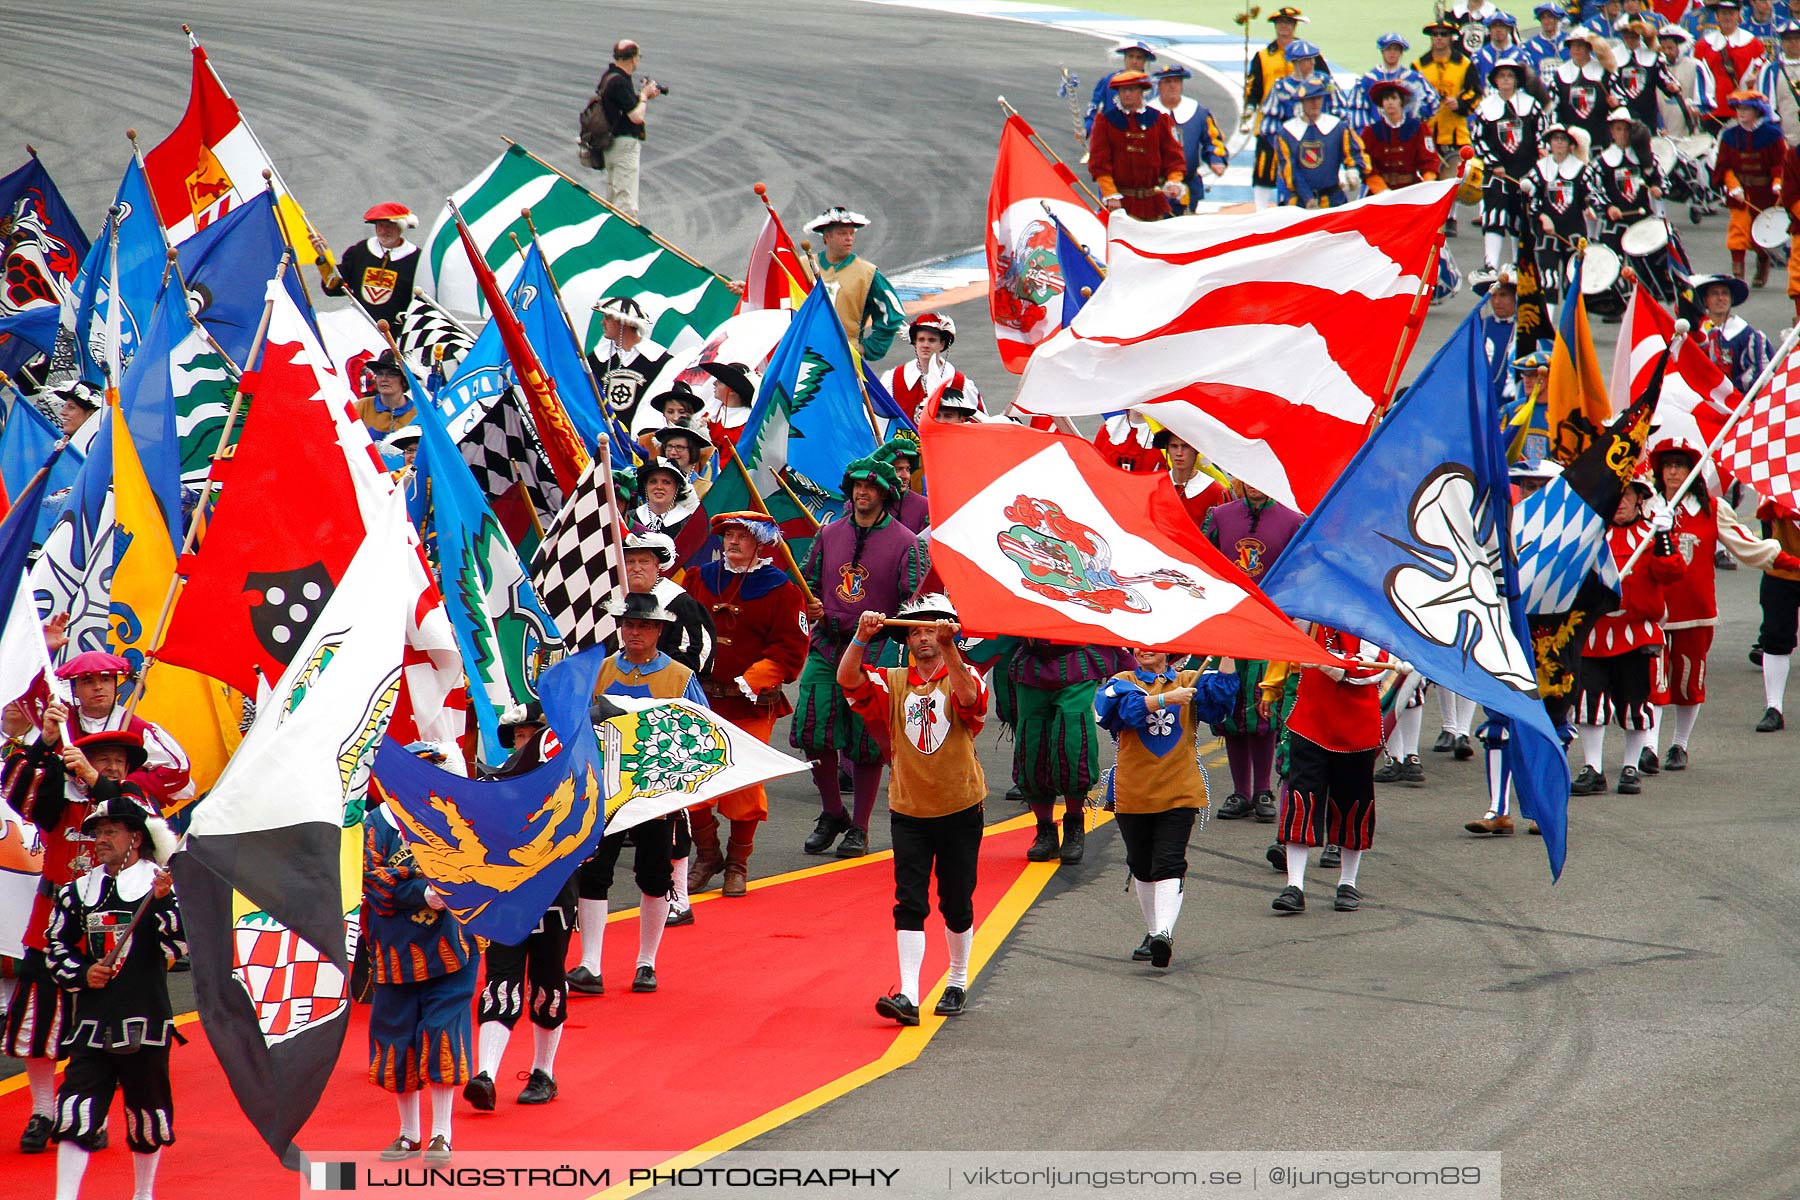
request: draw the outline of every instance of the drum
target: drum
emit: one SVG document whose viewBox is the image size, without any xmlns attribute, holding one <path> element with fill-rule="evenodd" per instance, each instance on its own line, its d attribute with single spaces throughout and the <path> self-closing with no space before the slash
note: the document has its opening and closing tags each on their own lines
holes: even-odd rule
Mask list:
<svg viewBox="0 0 1800 1200">
<path fill-rule="evenodd" d="M 1650 140 L 1650 151 L 1664 180 L 1668 179 L 1675 167 L 1678 159 L 1678 150 L 1674 141 L 1664 135 L 1655 135 Z"/>
<path fill-rule="evenodd" d="M 1716 155 L 1717 141 L 1713 135 L 1705 133 L 1695 133 L 1671 139 L 1679 154 L 1696 162 L 1710 166 Z"/>
<path fill-rule="evenodd" d="M 1581 289 L 1588 311 L 1604 315 L 1614 315 L 1622 312 L 1625 306 L 1625 288 L 1622 281 L 1622 262 L 1618 254 L 1606 246 L 1590 243 L 1581 266 Z M 1573 282 L 1577 261 L 1571 257 L 1568 269 L 1569 282 Z"/>
<path fill-rule="evenodd" d="M 1620 248 L 1627 258 L 1646 259 L 1666 251 L 1669 241 L 1668 227 L 1660 217 L 1647 217 L 1629 224 L 1620 236 Z"/>
<path fill-rule="evenodd" d="M 1777 265 L 1785 265 L 1789 256 L 1789 213 L 1780 207 L 1770 207 L 1757 214 L 1752 222 L 1751 237 L 1756 246 L 1771 256 Z"/>
</svg>

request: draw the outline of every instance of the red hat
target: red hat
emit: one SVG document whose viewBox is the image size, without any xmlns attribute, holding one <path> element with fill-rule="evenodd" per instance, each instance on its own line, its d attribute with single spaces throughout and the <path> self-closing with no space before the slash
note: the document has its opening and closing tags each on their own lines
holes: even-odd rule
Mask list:
<svg viewBox="0 0 1800 1200">
<path fill-rule="evenodd" d="M 1148 89 L 1154 85 L 1149 75 L 1143 71 L 1131 70 L 1126 70 L 1115 73 L 1110 80 L 1109 87 L 1116 90 L 1128 87 L 1140 87 Z"/>
<path fill-rule="evenodd" d="M 102 651 L 87 651 L 77 655 L 55 671 L 57 678 L 71 680 L 87 675 L 105 675 L 128 676 L 133 672 L 130 664 L 122 657 Z"/>
<path fill-rule="evenodd" d="M 406 228 L 414 228 L 419 224 L 417 216 L 399 202 L 384 202 L 375 205 L 366 212 L 363 218 L 363 222 L 394 221 Z"/>
<path fill-rule="evenodd" d="M 144 766 L 148 758 L 141 735 L 131 730 L 113 730 L 88 734 L 75 740 L 74 746 L 85 753 L 98 748 L 117 747 L 123 749 L 127 754 L 128 771 L 136 771 Z"/>
</svg>

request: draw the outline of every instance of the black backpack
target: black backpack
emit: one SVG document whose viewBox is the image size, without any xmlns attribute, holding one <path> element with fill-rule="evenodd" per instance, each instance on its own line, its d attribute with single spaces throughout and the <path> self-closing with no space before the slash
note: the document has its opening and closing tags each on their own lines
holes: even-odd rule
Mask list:
<svg viewBox="0 0 1800 1200">
<path fill-rule="evenodd" d="M 578 159 L 583 165 L 593 169 L 603 169 L 605 154 L 613 142 L 614 136 L 611 120 L 598 90 L 584 107 L 579 118 Z"/>
</svg>

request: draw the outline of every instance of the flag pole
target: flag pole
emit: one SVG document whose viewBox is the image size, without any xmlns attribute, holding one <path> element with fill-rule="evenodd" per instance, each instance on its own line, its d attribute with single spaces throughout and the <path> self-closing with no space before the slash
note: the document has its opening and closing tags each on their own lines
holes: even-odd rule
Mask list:
<svg viewBox="0 0 1800 1200">
<path fill-rule="evenodd" d="M 1071 240 L 1076 246 L 1090 265 L 1104 281 L 1107 271 L 1106 266 L 1094 258 L 1087 246 L 1075 240 L 1071 232 Z M 1060 226 L 1061 222 L 1055 215 L 1046 201 L 1040 199 L 1039 203 L 1046 215 L 1056 224 Z M 1068 227 L 1061 226 L 1066 232 Z"/>
<path fill-rule="evenodd" d="M 538 249 L 544 265 L 546 276 L 550 282 L 554 300 L 573 334 L 574 325 L 561 294 L 559 281 L 555 277 L 548 254 L 543 251 L 529 208 L 523 208 L 520 213 L 526 224 L 534 246 Z M 602 409 L 602 415 L 605 416 L 605 396 L 584 351 L 580 356 L 583 367 Z M 523 257 L 523 250 L 515 234 L 508 233 Z"/>
<path fill-rule="evenodd" d="M 737 451 L 735 442 L 727 438 L 725 444 L 728 455 L 742 477 L 752 504 L 773 523 L 774 519 Z M 816 598 L 805 580 L 791 549 L 784 537 L 778 539 L 776 545 L 791 577 L 801 590 L 808 604 L 817 603 Z M 786 486 L 777 471 L 775 477 L 785 490 Z M 801 512 L 811 518 L 804 505 L 800 505 Z"/>
<path fill-rule="evenodd" d="M 175 278 L 185 296 L 186 286 L 180 271 L 177 251 L 169 242 L 167 224 L 157 204 L 154 190 L 149 188 L 147 177 L 145 191 L 150 203 L 151 215 L 156 224 L 166 252 L 166 261 L 161 285 L 166 288 L 171 275 Z M 233 380 L 241 377 L 242 371 L 206 328 L 196 321 L 190 320 L 190 326 L 199 330 L 214 352 L 220 356 Z M 146 170 L 135 128 L 127 128 L 126 135 L 132 147 L 135 162 L 141 173 Z"/>
<path fill-rule="evenodd" d="M 1702 468 L 1706 462 L 1711 461 L 1736 424 L 1745 414 L 1800 339 L 1800 324 L 1796 324 L 1788 333 L 1737 406 L 1728 416 L 1712 442 L 1706 448 L 1703 456 L 1667 503 L 1672 510 L 1679 505 L 1703 474 Z M 1618 572 L 1621 577 L 1628 574 L 1650 545 L 1653 539 L 1645 538 L 1634 550 L 1630 557 Z"/>
<path fill-rule="evenodd" d="M 160 613 L 151 628 L 152 632 L 138 680 L 126 705 L 126 717 L 133 715 L 145 692 L 148 674 L 157 661 L 156 652 L 166 633 L 166 625 L 184 577 L 180 569 L 181 560 L 192 553 L 202 524 L 205 500 L 212 487 L 211 473 L 225 457 L 236 422 L 247 399 L 243 387 L 238 387 L 213 456 L 207 484 L 193 518 L 186 530 Z M 254 372 L 260 364 L 272 318 L 274 300 L 272 296 L 265 300 L 265 306 L 253 344 L 253 359 L 249 371 Z M 291 261 L 290 255 L 284 252 L 273 280 L 279 285 Z"/>
<path fill-rule="evenodd" d="M 556 166 L 540 158 L 509 137 L 503 135 L 502 140 L 519 150 L 534 162 L 554 173 L 615 215 L 633 225 L 659 245 L 696 268 L 706 271 L 721 282 L 729 285 L 732 281 L 722 274 L 691 256 L 609 202 L 590 190 Z"/>
<path fill-rule="evenodd" d="M 1373 428 L 1385 411 L 1391 401 L 1400 369 L 1418 333 L 1420 307 L 1434 288 L 1444 240 L 1441 229 L 1430 253 L 1391 364 L 1379 404 L 1371 415 L 1368 427 Z M 1459 167 L 1459 178 L 1467 169 L 1467 165 L 1474 152 L 1470 150 Z"/>
<path fill-rule="evenodd" d="M 1065 170 L 1077 188 L 1093 202 L 1096 211 L 1100 211 L 1103 207 L 1101 200 L 1090 188 L 1077 177 L 1064 160 L 1054 152 L 1042 138 L 1003 96 L 997 96 L 997 101 L 1009 117 L 1018 117 L 1032 143 L 1052 160 Z"/>
</svg>

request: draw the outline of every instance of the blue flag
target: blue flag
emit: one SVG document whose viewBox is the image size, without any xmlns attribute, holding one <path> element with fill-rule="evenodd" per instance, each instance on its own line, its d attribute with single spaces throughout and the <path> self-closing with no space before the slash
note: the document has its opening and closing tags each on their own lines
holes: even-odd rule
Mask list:
<svg viewBox="0 0 1800 1200">
<path fill-rule="evenodd" d="M 96 386 L 104 386 L 111 312 L 115 300 L 119 306 L 119 362 L 126 368 L 148 334 L 149 322 L 162 290 L 168 245 L 155 209 L 142 168 L 134 155 L 128 164 L 114 202 L 100 236 L 84 259 L 74 290 L 77 300 L 75 329 L 78 361 L 83 379 Z M 111 237 L 116 223 L 118 236 L 116 298 L 114 292 Z"/>
<path fill-rule="evenodd" d="M 1058 265 L 1063 281 L 1061 321 L 1066 328 L 1103 281 L 1103 277 L 1093 260 L 1069 232 L 1060 220 L 1052 212 L 1051 219 L 1055 226 L 1057 238 L 1056 250 Z"/>
<path fill-rule="evenodd" d="M 181 500 L 182 448 L 178 429 L 176 387 L 170 363 L 182 343 L 199 332 L 181 289 L 170 286 L 155 305 L 141 350 L 128 365 L 120 386 L 121 405 L 147 479 L 169 529 L 172 542 L 179 547 L 184 539 Z"/>
<path fill-rule="evenodd" d="M 513 368 L 498 327 L 490 319 L 459 363 L 455 374 L 432 397 L 453 438 L 459 441 L 475 425 L 501 394 L 515 383 Z"/>
<path fill-rule="evenodd" d="M 22 494 L 40 468 L 49 461 L 63 435 L 32 405 L 22 399 L 16 401 L 0 435 L 0 478 L 4 478 L 8 503 L 16 509 L 24 502 Z M 64 450 L 53 460 L 46 485 L 36 493 L 37 516 L 34 521 L 33 545 L 41 545 L 60 508 L 60 501 L 48 498 L 66 492 L 72 487 L 84 459 L 83 453 L 71 447 Z"/>
<path fill-rule="evenodd" d="M 480 734 L 483 760 L 501 764 L 511 751 L 499 739 L 498 715 L 508 706 L 536 698 L 533 667 L 540 650 L 551 649 L 559 640 L 555 624 L 537 600 L 530 579 L 457 446 L 452 442 L 437 412 L 416 392 L 420 441 L 415 461 L 420 493 L 428 498 L 422 528 L 438 565 L 440 586 L 469 681 L 468 696 Z"/>
<path fill-rule="evenodd" d="M 267 281 L 273 279 L 280 257 L 287 249 L 275 211 L 273 192 L 265 191 L 179 244 L 178 265 L 196 316 L 225 354 L 240 368 L 249 362 L 265 306 Z M 283 281 L 298 310 L 306 315 L 309 325 L 316 325 L 295 266 L 289 266 Z"/>
<path fill-rule="evenodd" d="M 539 683 L 544 715 L 561 746 L 551 758 L 526 772 L 497 780 L 469 780 L 410 755 L 390 737 L 384 740 L 375 759 L 374 774 L 407 831 L 409 842 L 451 910 L 470 932 L 503 945 L 517 945 L 529 935 L 572 873 L 595 849 L 605 829 L 605 768 L 588 711 L 606 652 L 596 648 L 567 657 L 546 671 Z"/>
<path fill-rule="evenodd" d="M 22 167 L 0 178 L 0 227 L 8 228 L 3 266 L 6 287 L 0 291 L 0 370 L 12 375 L 39 353 L 49 354 L 54 348 L 60 323 L 62 302 L 68 294 L 91 245 L 48 174 L 34 154 Z"/>
<path fill-rule="evenodd" d="M 628 434 L 604 410 L 585 361 L 584 354 L 558 302 L 537 243 L 532 242 L 507 297 L 545 371 L 556 381 L 558 395 L 590 454 L 596 456 L 600 436 L 609 438 L 611 460 L 616 464 L 622 451 L 626 466 L 631 465 Z"/>
<path fill-rule="evenodd" d="M 1519 793 L 1521 811 L 1540 825 L 1554 878 L 1564 862 L 1569 773 L 1566 759 L 1539 695 L 1531 636 L 1518 590 L 1508 511 L 1509 488 L 1498 412 L 1482 342 L 1478 307 L 1463 323 L 1394 406 L 1263 578 L 1263 591 L 1290 614 L 1351 632 L 1410 662 L 1427 678 L 1512 722 L 1504 753 Z"/>
<path fill-rule="evenodd" d="M 112 579 L 117 557 L 113 478 L 113 413 L 105 407 L 88 419 L 101 423 L 67 497 L 44 540 L 42 552 L 31 568 L 30 581 L 40 614 L 46 621 L 57 614 L 69 614 L 67 646 L 57 655 L 58 665 L 87 650 L 109 651 Z"/>
<path fill-rule="evenodd" d="M 902 430 L 917 432 L 917 427 L 910 414 L 896 401 L 866 360 L 862 364 L 864 388 L 872 409 L 878 416 L 886 418 L 893 422 L 887 431 L 890 436 Z"/>
<path fill-rule="evenodd" d="M 839 491 L 843 472 L 849 462 L 869 455 L 875 447 L 874 434 L 865 411 L 853 356 L 827 288 L 813 288 L 774 350 L 739 445 L 753 444 L 766 435 L 785 436 L 787 475 L 821 522 L 835 516 L 844 498 Z"/>
</svg>

